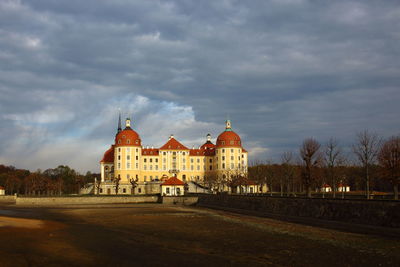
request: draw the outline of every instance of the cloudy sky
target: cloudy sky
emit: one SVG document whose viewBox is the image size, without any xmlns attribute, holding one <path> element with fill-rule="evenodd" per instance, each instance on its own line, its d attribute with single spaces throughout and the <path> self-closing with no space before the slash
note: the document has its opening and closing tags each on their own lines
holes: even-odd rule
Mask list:
<svg viewBox="0 0 400 267">
<path fill-rule="evenodd" d="M 113 140 L 117 125 L 118 109 L 122 109 L 123 117 L 132 116 L 134 129 L 140 134 L 144 145 L 162 145 L 171 133 L 189 147 L 201 145 L 209 131 L 214 138 L 224 129 L 224 121 L 229 116 L 235 131 L 240 134 L 252 160 L 279 160 L 282 151 L 297 151 L 303 139 L 311 136 L 323 143 L 331 136 L 335 136 L 344 148 L 353 144 L 356 131 L 368 129 L 386 137 L 400 133 L 400 4 L 399 0 L 373 1 L 339 1 L 273 0 L 247 1 L 211 0 L 193 1 L 73 0 L 63 1 L 41 0 L 0 0 L 0 163 L 33 170 L 54 167 L 60 164 L 67 164 L 81 172 L 98 171 L 98 162 Z"/>
</svg>

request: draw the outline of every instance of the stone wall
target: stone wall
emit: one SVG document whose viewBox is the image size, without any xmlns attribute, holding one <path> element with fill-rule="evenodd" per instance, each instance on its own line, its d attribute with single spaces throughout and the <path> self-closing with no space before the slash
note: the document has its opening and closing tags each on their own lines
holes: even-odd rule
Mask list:
<svg viewBox="0 0 400 267">
<path fill-rule="evenodd" d="M 0 203 L 15 203 L 16 197 L 13 195 L 0 195 Z"/>
<path fill-rule="evenodd" d="M 162 203 L 165 204 L 172 204 L 189 205 L 193 205 L 197 203 L 198 201 L 198 197 L 194 196 L 163 196 L 162 199 Z"/>
<path fill-rule="evenodd" d="M 400 201 L 366 200 L 354 200 L 332 199 L 317 199 L 299 198 L 244 196 L 236 195 L 204 195 L 199 197 L 198 204 L 200 206 L 234 209 L 245 211 L 254 212 L 263 215 L 272 214 L 281 216 L 304 217 L 345 222 L 391 227 L 400 227 Z"/>
<path fill-rule="evenodd" d="M 131 203 L 155 203 L 159 202 L 159 196 L 155 195 L 156 196 L 102 196 L 80 197 L 79 196 L 73 197 L 19 197 L 15 200 L 17 205 L 41 205 L 43 206 L 52 205 L 81 204 L 96 204 Z"/>
</svg>

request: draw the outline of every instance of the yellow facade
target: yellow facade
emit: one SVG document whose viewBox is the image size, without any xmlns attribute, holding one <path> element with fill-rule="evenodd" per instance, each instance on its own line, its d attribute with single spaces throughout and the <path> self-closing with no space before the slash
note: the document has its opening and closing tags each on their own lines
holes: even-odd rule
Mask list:
<svg viewBox="0 0 400 267">
<path fill-rule="evenodd" d="M 130 185 L 134 182 L 137 183 L 137 187 L 153 181 L 159 181 L 174 175 L 179 179 L 185 182 L 191 181 L 200 183 L 204 182 L 205 176 L 210 175 L 226 176 L 229 175 L 247 174 L 247 152 L 242 147 L 240 142 L 240 146 L 234 146 L 214 145 L 209 135 L 205 144 L 198 149 L 189 149 L 171 136 L 165 145 L 159 148 L 146 148 L 139 145 L 141 141 L 127 140 L 119 141 L 121 134 L 117 134 L 115 146 L 114 144 L 109 153 L 113 153 L 113 157 L 106 154 L 101 162 L 101 181 L 106 184 L 115 181 L 116 178 L 120 178 L 120 182 L 121 188 Z M 130 120 L 127 119 L 125 131 L 130 128 Z M 131 190 L 125 190 L 126 192 L 131 193 Z"/>
</svg>

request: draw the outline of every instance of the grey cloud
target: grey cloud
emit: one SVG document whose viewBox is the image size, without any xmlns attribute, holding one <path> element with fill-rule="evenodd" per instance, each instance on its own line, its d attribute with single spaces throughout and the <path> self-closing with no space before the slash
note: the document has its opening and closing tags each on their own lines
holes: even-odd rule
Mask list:
<svg viewBox="0 0 400 267">
<path fill-rule="evenodd" d="M 47 113 L 55 118 L 65 116 L 57 124 L 40 122 L 30 130 L 46 135 L 49 139 L 39 139 L 31 147 L 46 146 L 51 139 L 61 146 L 65 138 L 75 137 L 77 141 L 94 140 L 100 145 L 111 143 L 115 124 L 113 119 L 119 106 L 134 115 L 140 127 L 154 130 L 158 125 L 144 119 L 152 118 L 158 122 L 162 114 L 178 117 L 182 127 L 166 120 L 177 128 L 175 134 L 190 142 L 199 142 L 206 127 L 216 136 L 227 116 L 231 117 L 235 129 L 254 150 L 257 158 L 278 158 L 282 150 L 296 150 L 304 137 L 313 136 L 322 141 L 334 135 L 347 147 L 353 140 L 355 131 L 366 128 L 375 129 L 385 136 L 397 134 L 399 130 L 396 116 L 399 112 L 399 46 L 400 6 L 397 1 L 250 1 L 122 1 L 69 1 L 65 2 L 43 1 L 5 1 L 0 4 L 0 113 L 0 123 L 8 127 L 0 131 L 0 148 L 5 148 L 10 141 L 10 133 L 21 130 L 15 118 L 37 119 Z M 135 108 L 138 94 L 144 96 L 151 104 Z M 179 110 L 174 115 L 165 103 L 174 103 Z M 185 124 L 186 118 L 179 117 L 179 113 L 190 114 L 191 123 Z M 157 144 L 164 139 L 153 136 L 147 142 Z M 163 131 L 172 131 L 171 127 L 163 124 Z M 161 137 L 170 134 L 162 132 Z M 86 123 L 93 120 L 97 123 Z"/>
</svg>

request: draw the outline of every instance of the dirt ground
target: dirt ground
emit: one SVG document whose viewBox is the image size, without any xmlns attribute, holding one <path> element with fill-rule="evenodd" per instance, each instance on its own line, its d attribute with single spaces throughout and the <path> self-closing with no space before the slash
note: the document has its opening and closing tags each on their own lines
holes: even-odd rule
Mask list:
<svg viewBox="0 0 400 267">
<path fill-rule="evenodd" d="M 0 206 L 0 266 L 173 266 L 333 266 L 400 266 L 400 239 L 387 235 L 383 236 L 342 231 L 226 212 L 194 207 L 166 206 L 159 204 L 117 204 L 112 205 L 83 205 L 43 208 L 23 207 L 12 205 Z"/>
</svg>

